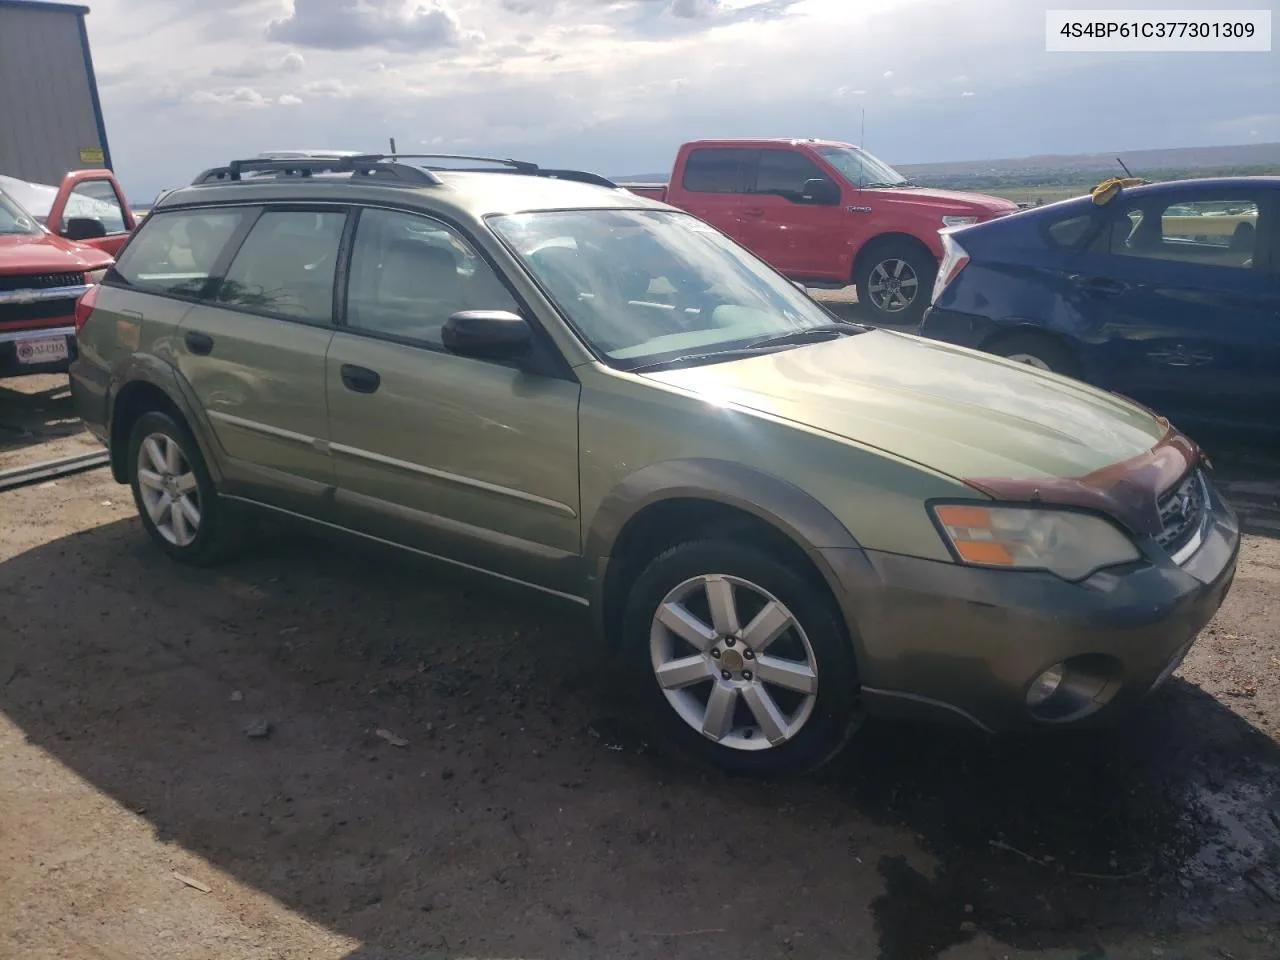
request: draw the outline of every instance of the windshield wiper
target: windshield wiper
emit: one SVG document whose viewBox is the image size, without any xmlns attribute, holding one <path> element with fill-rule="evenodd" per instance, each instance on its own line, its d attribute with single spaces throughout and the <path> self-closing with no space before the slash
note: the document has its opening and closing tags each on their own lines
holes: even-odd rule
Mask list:
<svg viewBox="0 0 1280 960">
<path fill-rule="evenodd" d="M 776 347 L 809 343 L 832 339 L 836 337 L 866 332 L 869 328 L 850 322 L 837 322 L 765 337 L 737 347 L 684 355 L 625 368 L 627 372 L 645 372 L 713 360 L 726 360 L 752 356 Z"/>
</svg>

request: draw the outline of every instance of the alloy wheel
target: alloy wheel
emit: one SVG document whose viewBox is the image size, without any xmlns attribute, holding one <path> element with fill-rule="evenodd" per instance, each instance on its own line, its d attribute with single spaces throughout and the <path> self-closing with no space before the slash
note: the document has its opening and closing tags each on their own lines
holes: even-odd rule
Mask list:
<svg viewBox="0 0 1280 960">
<path fill-rule="evenodd" d="M 153 433 L 145 438 L 139 449 L 137 467 L 138 485 L 147 514 L 161 536 L 171 544 L 181 547 L 189 546 L 198 535 L 201 519 L 198 481 L 190 463 L 179 445 L 173 438 L 162 433 Z"/>
<path fill-rule="evenodd" d="M 796 616 L 776 597 L 758 585 L 741 578 L 715 573 L 688 579 L 667 593 L 653 615 L 650 631 L 650 654 L 655 676 L 665 698 L 685 723 L 708 738 L 734 750 L 765 750 L 790 741 L 802 730 L 814 710 L 818 688 L 818 669 L 812 646 Z"/>
<path fill-rule="evenodd" d="M 919 278 L 910 263 L 901 258 L 890 258 L 881 262 L 871 271 L 868 286 L 868 292 L 873 305 L 878 309 L 887 313 L 897 313 L 907 309 L 916 299 L 919 288 Z"/>
</svg>

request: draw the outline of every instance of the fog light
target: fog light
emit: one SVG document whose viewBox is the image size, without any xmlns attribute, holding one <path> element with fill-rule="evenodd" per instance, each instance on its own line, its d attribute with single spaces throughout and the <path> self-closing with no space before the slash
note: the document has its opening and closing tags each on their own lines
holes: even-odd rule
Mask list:
<svg viewBox="0 0 1280 960">
<path fill-rule="evenodd" d="M 1059 663 L 1047 669 L 1034 680 L 1027 694 L 1027 703 L 1030 708 L 1036 708 L 1049 699 L 1059 688 L 1063 680 L 1065 671 L 1063 663 Z"/>
</svg>

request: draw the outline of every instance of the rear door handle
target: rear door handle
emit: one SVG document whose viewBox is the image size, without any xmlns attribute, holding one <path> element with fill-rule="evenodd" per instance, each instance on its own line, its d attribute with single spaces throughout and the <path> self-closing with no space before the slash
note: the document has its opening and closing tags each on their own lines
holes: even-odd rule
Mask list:
<svg viewBox="0 0 1280 960">
<path fill-rule="evenodd" d="M 348 364 L 343 364 L 340 369 L 342 381 L 347 388 L 357 393 L 370 394 L 375 393 L 380 385 L 380 375 L 376 372 L 367 368 Z"/>
<path fill-rule="evenodd" d="M 198 355 L 207 355 L 212 352 L 214 345 L 214 341 L 212 337 L 204 333 L 196 331 L 187 331 L 184 336 L 184 342 L 191 353 Z"/>
<path fill-rule="evenodd" d="M 1128 290 L 1128 285 L 1124 282 L 1104 277 L 1088 277 L 1086 278 L 1077 278 L 1077 284 L 1084 293 L 1093 296 L 1116 296 Z"/>
</svg>

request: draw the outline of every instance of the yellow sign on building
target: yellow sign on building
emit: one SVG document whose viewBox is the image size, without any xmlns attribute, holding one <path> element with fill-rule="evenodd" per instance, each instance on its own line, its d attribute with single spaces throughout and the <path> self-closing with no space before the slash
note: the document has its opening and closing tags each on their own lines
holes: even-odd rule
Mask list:
<svg viewBox="0 0 1280 960">
<path fill-rule="evenodd" d="M 81 163 L 101 165 L 105 162 L 105 157 L 104 152 L 101 148 L 93 147 L 88 148 L 81 148 L 79 154 Z"/>
</svg>

